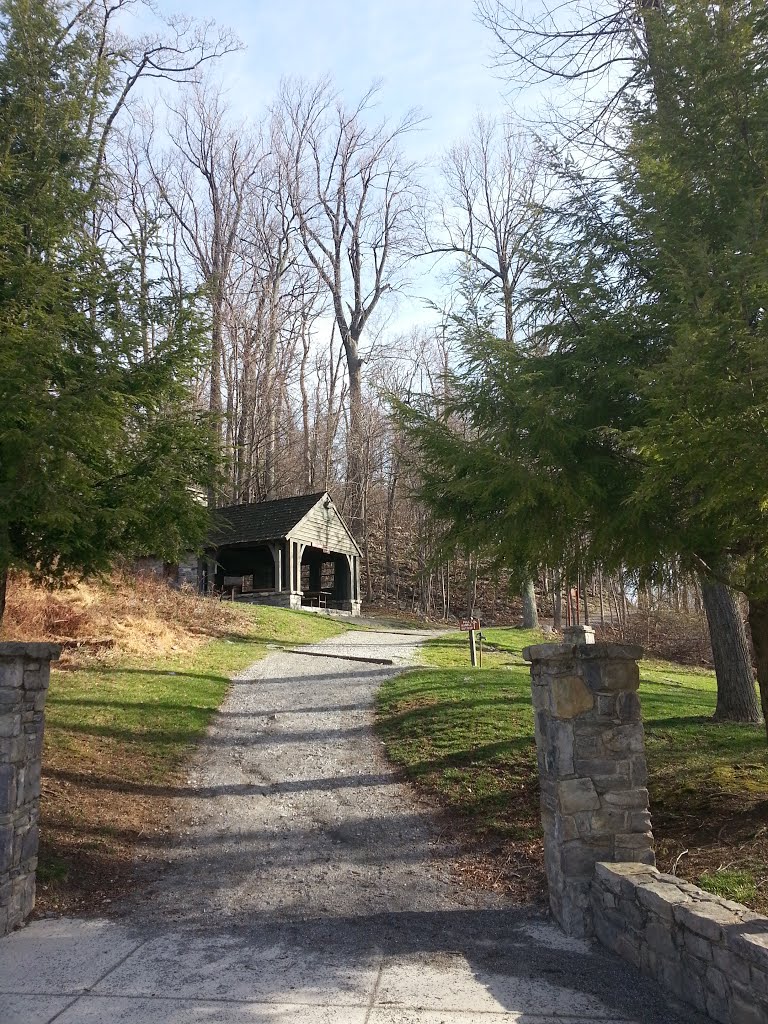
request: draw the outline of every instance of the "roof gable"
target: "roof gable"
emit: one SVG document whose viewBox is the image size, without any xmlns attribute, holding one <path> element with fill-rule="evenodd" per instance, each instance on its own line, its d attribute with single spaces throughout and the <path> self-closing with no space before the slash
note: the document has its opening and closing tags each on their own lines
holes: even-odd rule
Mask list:
<svg viewBox="0 0 768 1024">
<path fill-rule="evenodd" d="M 320 496 L 323 500 L 323 509 L 332 513 L 355 552 L 362 558 L 362 552 L 358 544 L 346 522 L 327 491 Z M 300 531 L 305 521 L 311 518 L 316 519 L 317 515 L 316 509 L 319 502 L 316 502 L 295 525 L 289 532 Z"/>
<path fill-rule="evenodd" d="M 212 510 L 212 526 L 209 535 L 209 544 L 215 548 L 231 544 L 260 543 L 284 539 L 328 493 L 318 492 L 312 494 L 268 501 L 227 506 Z"/>
</svg>

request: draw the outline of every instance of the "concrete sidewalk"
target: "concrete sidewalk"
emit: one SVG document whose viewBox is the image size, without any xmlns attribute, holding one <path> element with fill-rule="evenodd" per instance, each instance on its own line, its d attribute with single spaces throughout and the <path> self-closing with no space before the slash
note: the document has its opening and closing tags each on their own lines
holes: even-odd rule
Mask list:
<svg viewBox="0 0 768 1024">
<path fill-rule="evenodd" d="M 665 994 L 626 964 L 589 943 L 567 939 L 534 908 L 508 907 L 497 895 L 469 890 L 450 873 L 453 851 L 434 810 L 417 800 L 385 757 L 371 727 L 373 698 L 380 681 L 413 658 L 420 637 L 397 633 L 353 633 L 321 645 L 320 650 L 349 660 L 275 653 L 235 681 L 177 799 L 179 829 L 174 846 L 157 850 L 165 871 L 119 912 L 120 920 L 40 920 L 0 941 L 0 1024 L 265 1024 L 278 1021 L 299 1024 L 589 1024 L 690 1024 L 703 1018 L 668 1004 Z M 356 657 L 387 658 L 393 667 L 354 661 Z"/>
<path fill-rule="evenodd" d="M 188 1024 L 258 1024 L 281 1021 L 303 1024 L 483 1024 L 576 1024 L 690 1020 L 665 1011 L 656 991 L 646 982 L 629 974 L 622 964 L 595 954 L 586 944 L 564 939 L 552 926 L 532 921 L 512 921 L 506 938 L 489 933 L 484 950 L 472 935 L 473 951 L 438 926 L 424 950 L 424 936 L 411 931 L 414 948 L 395 953 L 372 949 L 377 931 L 382 947 L 392 946 L 386 922 L 358 922 L 368 934 L 362 948 L 351 948 L 347 928 L 341 945 L 335 945 L 330 929 L 321 935 L 315 922 L 309 923 L 305 934 L 239 934 L 171 932 L 149 937 L 107 920 L 64 920 L 36 922 L 3 941 L 0 1006 L 1 1024 Z M 501 921 L 487 921 L 493 932 Z M 399 937 L 398 947 L 412 944 Z M 630 1015 L 633 1002 L 641 1013 Z"/>
</svg>

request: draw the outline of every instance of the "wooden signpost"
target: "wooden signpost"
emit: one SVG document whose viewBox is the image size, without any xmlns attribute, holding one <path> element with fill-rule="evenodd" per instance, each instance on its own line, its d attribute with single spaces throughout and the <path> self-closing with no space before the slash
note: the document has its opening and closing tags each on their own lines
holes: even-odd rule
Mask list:
<svg viewBox="0 0 768 1024">
<path fill-rule="evenodd" d="M 474 618 L 470 619 L 460 620 L 459 625 L 460 630 L 464 631 L 468 631 L 469 637 L 470 663 L 474 667 L 482 667 L 482 635 L 480 632 L 480 624 L 479 619 Z"/>
</svg>

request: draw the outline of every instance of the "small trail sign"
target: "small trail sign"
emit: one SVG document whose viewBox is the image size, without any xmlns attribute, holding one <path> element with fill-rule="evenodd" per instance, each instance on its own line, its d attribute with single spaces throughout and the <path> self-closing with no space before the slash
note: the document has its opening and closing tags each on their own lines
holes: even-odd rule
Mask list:
<svg viewBox="0 0 768 1024">
<path fill-rule="evenodd" d="M 460 619 L 459 626 L 460 631 L 465 631 L 476 630 L 480 628 L 480 624 L 479 619 L 474 618 L 472 619 Z"/>
</svg>

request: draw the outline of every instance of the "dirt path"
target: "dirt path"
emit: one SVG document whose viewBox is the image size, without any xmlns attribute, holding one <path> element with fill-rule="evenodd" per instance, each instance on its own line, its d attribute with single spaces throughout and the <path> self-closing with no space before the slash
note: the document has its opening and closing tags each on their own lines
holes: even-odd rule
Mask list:
<svg viewBox="0 0 768 1024">
<path fill-rule="evenodd" d="M 373 698 L 380 681 L 414 659 L 421 633 L 352 633 L 294 654 L 278 652 L 253 667 L 234 683 L 190 774 L 189 795 L 178 800 L 183 829 L 180 841 L 166 852 L 167 871 L 120 921 L 39 921 L 0 944 L 0 1001 L 10 1008 L 12 1024 L 188 1024 L 259 1024 L 277 1021 L 301 1024 L 552 1024 L 565 1021 L 575 1024 L 692 1024 L 703 1019 L 687 1010 L 677 1013 L 657 988 L 620 961 L 585 943 L 567 939 L 533 909 L 508 907 L 492 895 L 458 888 L 446 866 L 452 852 L 433 812 L 417 800 L 386 760 L 371 727 Z M 394 666 L 353 659 L 388 659 Z M 23 967 L 35 959 L 33 974 Z"/>
</svg>

